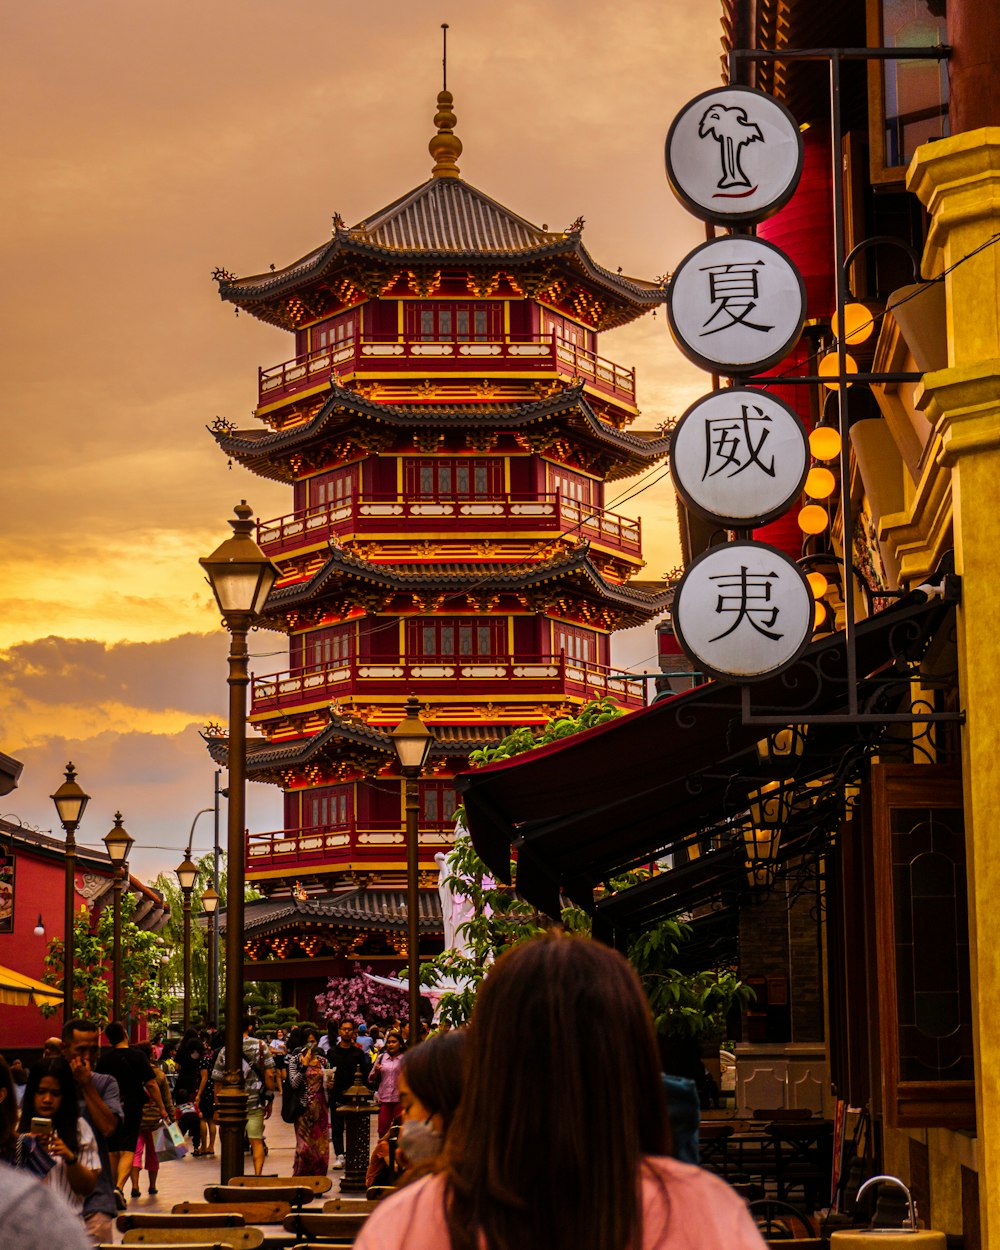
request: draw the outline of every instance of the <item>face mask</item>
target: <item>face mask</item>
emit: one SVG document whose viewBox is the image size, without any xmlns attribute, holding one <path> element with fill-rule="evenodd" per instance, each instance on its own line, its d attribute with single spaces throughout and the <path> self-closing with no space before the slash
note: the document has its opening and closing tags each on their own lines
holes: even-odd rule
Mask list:
<svg viewBox="0 0 1000 1250">
<path fill-rule="evenodd" d="M 408 1166 L 414 1167 L 432 1160 L 440 1153 L 443 1143 L 443 1135 L 432 1128 L 428 1122 L 406 1120 L 401 1127 L 399 1137 L 399 1147 L 405 1156 Z"/>
</svg>

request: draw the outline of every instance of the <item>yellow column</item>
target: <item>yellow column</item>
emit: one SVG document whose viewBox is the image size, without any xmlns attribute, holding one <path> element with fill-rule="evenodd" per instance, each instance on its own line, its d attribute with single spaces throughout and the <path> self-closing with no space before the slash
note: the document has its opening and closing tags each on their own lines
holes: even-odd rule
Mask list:
<svg viewBox="0 0 1000 1250">
<path fill-rule="evenodd" d="M 979 1177 L 983 1248 L 1000 1250 L 1000 1004 L 1000 855 L 996 852 L 1000 818 L 1000 492 L 1000 240 L 990 240 L 1000 229 L 1000 127 L 987 127 L 920 147 L 909 170 L 908 184 L 932 215 L 925 270 L 930 277 L 955 267 L 946 277 L 949 368 L 925 375 L 926 411 L 941 436 L 941 463 L 951 468 L 956 565 L 963 582 L 958 618 L 960 692 L 967 719 L 963 734 L 963 767 L 968 869 L 973 1011 L 975 1031 Z"/>
</svg>

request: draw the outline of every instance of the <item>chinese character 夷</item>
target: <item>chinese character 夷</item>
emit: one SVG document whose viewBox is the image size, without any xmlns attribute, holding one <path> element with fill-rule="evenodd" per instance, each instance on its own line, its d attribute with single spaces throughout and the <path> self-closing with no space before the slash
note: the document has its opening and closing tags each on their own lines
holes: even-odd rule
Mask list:
<svg viewBox="0 0 1000 1250">
<path fill-rule="evenodd" d="M 776 571 L 764 574 L 751 574 L 743 564 L 738 573 L 717 574 L 709 579 L 716 583 L 719 592 L 715 610 L 716 615 L 733 614 L 734 619 L 728 628 L 709 641 L 716 642 L 734 632 L 744 620 L 763 637 L 776 641 L 784 636 L 774 630 L 780 610 L 772 601 L 772 588 L 779 575 Z"/>
<path fill-rule="evenodd" d="M 754 464 L 771 479 L 775 476 L 775 459 L 772 453 L 767 463 L 760 455 L 770 432 L 771 418 L 757 405 L 742 404 L 740 417 L 708 417 L 705 421 L 705 462 L 702 481 L 725 471 L 726 478 L 733 478 Z"/>
</svg>

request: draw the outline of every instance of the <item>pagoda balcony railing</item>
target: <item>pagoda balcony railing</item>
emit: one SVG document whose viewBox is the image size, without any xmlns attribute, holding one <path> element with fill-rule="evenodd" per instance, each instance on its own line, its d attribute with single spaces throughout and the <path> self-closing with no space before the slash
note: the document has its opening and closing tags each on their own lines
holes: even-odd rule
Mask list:
<svg viewBox="0 0 1000 1250">
<path fill-rule="evenodd" d="M 610 695 L 628 709 L 644 706 L 645 680 L 631 680 L 614 669 L 560 655 L 539 658 L 503 656 L 384 659 L 344 659 L 253 678 L 251 718 L 270 713 L 294 710 L 355 694 L 371 697 L 396 695 L 400 688 L 412 689 L 415 694 L 452 694 L 459 699 L 472 701 L 501 699 L 505 692 L 562 698 L 576 696 L 589 701 Z"/>
<path fill-rule="evenodd" d="M 412 534 L 416 526 L 424 533 L 443 533 L 449 536 L 487 531 L 491 536 L 524 532 L 555 532 L 573 535 L 639 558 L 641 551 L 641 522 L 557 494 L 451 499 L 415 499 L 392 496 L 341 499 L 271 520 L 257 522 L 257 541 L 270 558 L 327 541 L 332 536 L 394 532 Z"/>
<path fill-rule="evenodd" d="M 343 823 L 298 829 L 288 829 L 246 834 L 246 870 L 251 873 L 266 868 L 304 868 L 332 860 L 356 858 L 356 851 L 376 852 L 381 848 L 397 847 L 402 851 L 405 845 L 405 827 L 403 821 L 376 821 L 353 817 Z M 438 849 L 453 845 L 455 820 L 431 822 L 421 819 L 418 827 L 419 839 L 422 844 Z"/>
<path fill-rule="evenodd" d="M 550 372 L 571 380 L 581 378 L 603 392 L 635 404 L 635 372 L 554 334 L 544 337 L 482 341 L 372 341 L 350 337 L 279 364 L 259 368 L 259 404 L 270 403 L 329 381 L 334 375 L 345 381 L 348 376 L 368 372 L 409 372 L 433 366 L 435 373 L 481 371 L 483 367 L 503 362 L 513 372 Z"/>
</svg>

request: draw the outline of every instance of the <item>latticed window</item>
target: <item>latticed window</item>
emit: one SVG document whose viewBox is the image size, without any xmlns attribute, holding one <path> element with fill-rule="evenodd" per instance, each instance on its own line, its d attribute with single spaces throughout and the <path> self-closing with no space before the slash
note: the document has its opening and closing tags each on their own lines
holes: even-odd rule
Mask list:
<svg viewBox="0 0 1000 1250">
<path fill-rule="evenodd" d="M 303 651 L 305 667 L 324 666 L 341 663 L 346 663 L 350 660 L 354 646 L 354 630 L 350 624 L 313 631 L 305 635 Z"/>
<path fill-rule="evenodd" d="M 355 313 L 349 313 L 312 327 L 310 331 L 311 349 L 317 351 L 329 346 L 335 346 L 345 343 L 353 338 L 355 334 Z"/>
<path fill-rule="evenodd" d="M 352 466 L 318 475 L 309 481 L 309 500 L 311 508 L 316 509 L 338 504 L 350 502 L 358 493 L 357 484 L 358 466 Z"/>
<path fill-rule="evenodd" d="M 502 491 L 502 478 L 503 462 L 498 458 L 471 458 L 413 458 L 407 462 L 406 471 L 407 497 L 428 499 L 483 498 L 497 497 Z"/>
<path fill-rule="evenodd" d="M 503 305 L 499 302 L 486 303 L 469 301 L 443 302 L 434 301 L 407 304 L 407 338 L 412 341 L 433 342 L 492 342 L 503 338 Z"/>
<path fill-rule="evenodd" d="M 411 660 L 427 659 L 472 660 L 492 658 L 503 652 L 504 621 L 487 618 L 440 618 L 408 622 L 408 648 Z"/>
<path fill-rule="evenodd" d="M 597 651 L 597 634 L 593 631 L 556 622 L 553 627 L 554 650 L 556 654 L 562 653 L 569 659 L 590 665 L 596 661 Z"/>
<path fill-rule="evenodd" d="M 455 812 L 460 804 L 458 793 L 454 785 L 446 782 L 425 782 L 420 785 L 420 819 L 422 824 L 453 824 Z"/>
<path fill-rule="evenodd" d="M 352 795 L 352 787 L 347 785 L 322 788 L 308 793 L 303 799 L 303 807 L 309 818 L 307 823 L 310 827 L 345 828 L 350 826 L 353 808 Z"/>
</svg>

